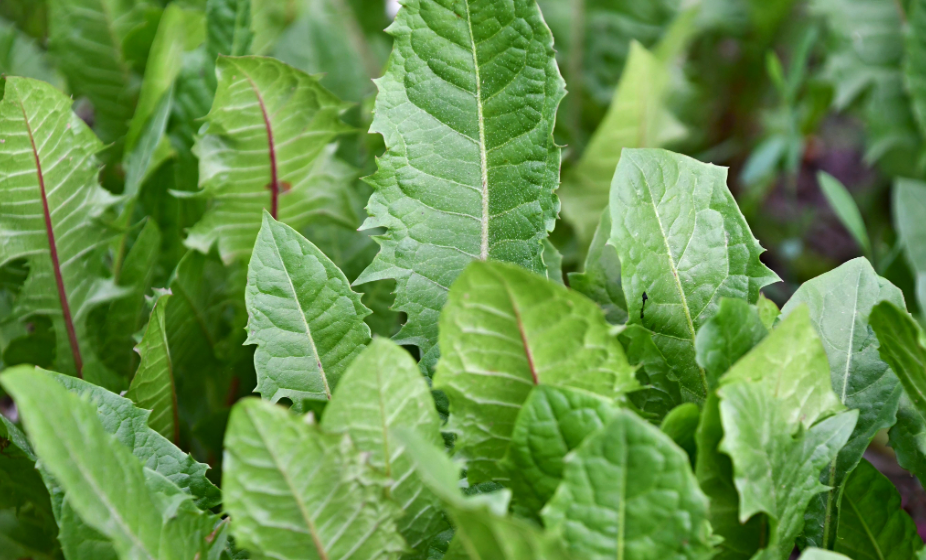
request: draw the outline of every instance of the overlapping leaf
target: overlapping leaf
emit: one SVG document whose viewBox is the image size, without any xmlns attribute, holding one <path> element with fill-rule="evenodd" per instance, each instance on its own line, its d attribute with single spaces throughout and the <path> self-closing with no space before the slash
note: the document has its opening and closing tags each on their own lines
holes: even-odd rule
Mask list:
<svg viewBox="0 0 926 560">
<path fill-rule="evenodd" d="M 926 183 L 909 179 L 898 179 L 895 184 L 892 193 L 894 222 L 896 230 L 909 264 L 916 278 L 916 287 L 917 299 L 922 306 L 926 301 L 926 221 L 922 220 L 921 216 L 926 215 Z"/>
<path fill-rule="evenodd" d="M 169 294 L 163 294 L 158 297 L 154 305 L 149 321 L 137 350 L 141 357 L 141 362 L 126 396 L 140 408 L 150 410 L 152 414 L 148 421 L 149 426 L 164 437 L 172 440 L 175 444 L 179 443 L 179 420 L 173 368 L 167 337 L 165 315 Z"/>
<path fill-rule="evenodd" d="M 627 305 L 620 282 L 620 261 L 616 249 L 608 244 L 611 228 L 610 210 L 605 209 L 602 213 L 588 252 L 582 273 L 569 273 L 569 284 L 571 288 L 585 295 L 600 305 L 605 312 L 607 320 L 613 324 L 623 324 L 628 320 Z"/>
<path fill-rule="evenodd" d="M 697 363 L 705 371 L 710 386 L 715 388 L 721 376 L 763 339 L 768 332 L 755 308 L 742 300 L 725 298 L 721 300 L 716 314 L 701 327 L 696 336 L 695 342 Z"/>
</svg>

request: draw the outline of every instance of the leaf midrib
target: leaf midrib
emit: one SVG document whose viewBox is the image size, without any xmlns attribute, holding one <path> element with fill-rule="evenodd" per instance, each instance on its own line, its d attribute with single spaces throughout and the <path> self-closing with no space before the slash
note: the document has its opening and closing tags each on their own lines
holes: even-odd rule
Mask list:
<svg viewBox="0 0 926 560">
<path fill-rule="evenodd" d="M 266 108 L 264 100 L 256 84 L 248 72 L 239 66 L 238 68 L 248 81 L 254 94 L 257 99 L 264 123 L 268 142 L 271 178 L 270 188 L 271 194 L 271 208 L 268 210 L 273 218 L 277 220 L 280 189 L 276 152 L 271 120 Z"/>
<path fill-rule="evenodd" d="M 879 560 L 885 560 L 884 555 L 880 548 L 879 544 L 872 533 L 861 512 L 859 511 L 851 497 L 846 496 L 846 500 L 849 504 L 863 528 L 871 543 L 874 550 L 877 554 Z"/>
<path fill-rule="evenodd" d="M 483 261 L 487 260 L 489 251 L 488 242 L 489 210 L 488 176 L 484 118 L 480 70 L 470 11 L 470 0 L 464 0 L 475 74 L 477 116 L 479 135 L 479 145 L 482 187 L 481 192 L 482 197 L 481 238 L 480 257 Z"/>
</svg>

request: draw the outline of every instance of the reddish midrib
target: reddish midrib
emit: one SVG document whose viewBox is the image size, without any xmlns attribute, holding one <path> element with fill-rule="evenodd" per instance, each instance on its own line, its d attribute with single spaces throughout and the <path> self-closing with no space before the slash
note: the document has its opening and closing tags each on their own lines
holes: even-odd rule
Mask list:
<svg viewBox="0 0 926 560">
<path fill-rule="evenodd" d="M 61 271 L 54 232 L 47 199 L 42 168 L 31 127 L 24 105 L 20 103 L 25 125 L 31 144 L 35 161 L 40 191 L 46 230 L 50 251 L 50 256 L 54 272 L 60 303 L 78 377 L 82 379 L 82 361 L 72 317 Z"/>
<path fill-rule="evenodd" d="M 511 291 L 506 285 L 506 290 L 510 300 L 522 343 L 525 353 L 532 379 L 534 385 L 539 385 L 539 379 L 534 361 L 533 355 L 528 341 L 519 307 Z"/>
<path fill-rule="evenodd" d="M 273 218 L 277 220 L 278 208 L 278 200 L 280 191 L 280 187 L 278 178 L 277 165 L 273 133 L 270 118 L 267 112 L 265 104 L 259 91 L 253 80 L 248 75 L 247 78 L 258 101 L 262 114 L 267 134 L 271 172 L 271 181 L 270 185 L 271 195 L 271 204 L 270 213 Z"/>
</svg>

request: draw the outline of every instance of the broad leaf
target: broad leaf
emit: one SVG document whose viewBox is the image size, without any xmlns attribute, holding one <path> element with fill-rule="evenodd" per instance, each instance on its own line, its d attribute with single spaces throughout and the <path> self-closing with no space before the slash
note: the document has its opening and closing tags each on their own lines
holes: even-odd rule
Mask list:
<svg viewBox="0 0 926 560">
<path fill-rule="evenodd" d="M 922 417 L 926 419 L 926 350 L 922 342 L 923 333 L 919 326 L 908 313 L 889 301 L 883 301 L 874 306 L 869 316 L 869 322 L 880 344 L 879 351 L 881 357 L 898 377 L 903 388 L 913 407 Z"/>
<path fill-rule="evenodd" d="M 519 410 L 535 385 L 556 385 L 582 389 L 613 399 L 639 387 L 621 345 L 612 335 L 601 311 L 594 303 L 580 295 L 519 267 L 500 263 L 472 263 L 455 283 L 441 317 L 440 337 L 443 354 L 434 378 L 434 388 L 443 390 L 450 400 L 451 418 L 447 429 L 456 433 L 455 451 L 467 459 L 468 477 L 471 483 L 507 479 L 507 472 L 499 463 L 506 453 Z"/>
<path fill-rule="evenodd" d="M 413 463 L 406 451 L 403 442 L 396 439 L 392 430 L 399 428 L 411 431 L 432 446 L 440 446 L 443 442 L 440 433 L 441 422 L 427 383 L 410 355 L 391 341 L 377 337 L 351 364 L 342 377 L 331 401 L 325 409 L 322 426 L 327 431 L 348 433 L 358 450 L 369 454 L 369 462 L 396 483 L 388 489 L 390 496 L 402 507 L 404 514 L 398 522 L 398 527 L 409 546 L 417 552 L 416 558 L 426 557 L 429 540 L 449 527 L 443 516 L 438 499 L 413 472 Z"/>
<path fill-rule="evenodd" d="M 172 440 L 175 444 L 179 444 L 179 422 L 176 391 L 172 361 L 168 344 L 165 317 L 169 294 L 163 294 L 157 298 L 142 339 L 136 349 L 142 358 L 126 396 L 140 408 L 152 411 L 148 421 L 149 426 L 164 437 Z"/>
<path fill-rule="evenodd" d="M 896 454 L 897 464 L 921 480 L 926 480 L 926 420 L 919 411 L 915 408 L 906 395 L 902 395 L 897 412 L 896 422 L 889 432 L 889 441 Z"/>
<path fill-rule="evenodd" d="M 106 274 L 104 258 L 108 233 L 97 219 L 115 200 L 97 183 L 98 165 L 95 155 L 104 147 L 93 133 L 71 110 L 72 99 L 47 84 L 30 79 L 10 77 L 6 79 L 5 94 L 0 106 L 0 128 L 4 140 L 0 147 L 0 231 L 4 241 L 0 247 L 0 263 L 27 257 L 30 273 L 15 304 L 14 315 L 22 319 L 35 315 L 50 315 L 55 327 L 57 342 L 56 367 L 65 373 L 83 374 L 98 384 L 118 385 L 118 381 L 104 371 L 91 351 L 86 324 L 87 315 L 93 307 L 120 294 Z"/>
<path fill-rule="evenodd" d="M 909 179 L 897 179 L 892 191 L 894 223 L 898 237 L 898 242 L 902 244 L 909 265 L 916 277 L 916 294 L 921 306 L 926 305 L 926 220 L 921 219 L 926 213 L 926 183 Z"/>
<path fill-rule="evenodd" d="M 554 57 L 552 37 L 534 0 L 449 2 L 434 0 L 410 0 L 401 8 L 389 30 L 395 45 L 384 77 L 377 81 L 378 93 L 371 132 L 382 134 L 388 151 L 378 161 L 378 172 L 367 180 L 375 189 L 367 208 L 370 215 L 362 229 L 385 227 L 388 231 L 378 239 L 382 251 L 355 283 L 394 277 L 397 282 L 396 309 L 407 313 L 408 319 L 396 342 L 419 346 L 423 370 L 432 372 L 438 357 L 438 317 L 451 284 L 470 261 L 490 259 L 511 262 L 543 274 L 542 240 L 553 227 L 559 203 L 553 193 L 558 183 L 560 151 L 552 136 L 557 107 L 565 91 Z"/>
<path fill-rule="evenodd" d="M 871 245 L 861 213 L 852 196 L 841 182 L 826 172 L 820 171 L 817 175 L 819 185 L 830 205 L 844 226 L 853 237 L 865 254 L 871 254 Z"/>
<path fill-rule="evenodd" d="M 834 550 L 854 558 L 877 558 L 881 560 L 904 560 L 913 558 L 916 552 L 923 547 L 923 542 L 917 533 L 916 525 L 909 515 L 901 506 L 901 496 L 889 479 L 882 474 L 866 460 L 862 460 L 847 479 L 840 495 L 838 526 Z"/>
<path fill-rule="evenodd" d="M 214 60 L 220 55 L 235 56 L 242 56 L 250 53 L 253 39 L 253 33 L 251 29 L 251 14 L 252 4 L 251 0 L 207 0 L 206 5 L 207 29 L 207 50 L 209 54 L 209 59 Z"/>
<path fill-rule="evenodd" d="M 631 412 L 621 410 L 607 425 L 591 436 L 567 459 L 562 482 L 543 513 L 545 525 L 560 534 L 575 557 L 594 559 L 624 558 L 631 560 L 653 557 L 668 558 L 707 559 L 713 556 L 707 497 L 702 493 L 692 472 L 687 454 L 673 443 L 669 437 Z"/>
<path fill-rule="evenodd" d="M 0 75 L 29 77 L 47 82 L 58 87 L 62 86 L 62 80 L 52 65 L 47 55 L 34 40 L 11 23 L 0 18 Z"/>
<path fill-rule="evenodd" d="M 799 306 L 807 305 L 812 322 L 828 357 L 832 386 L 839 399 L 847 408 L 859 410 L 859 418 L 853 434 L 834 462 L 822 473 L 821 482 L 834 489 L 815 498 L 807 512 L 804 536 L 811 545 L 832 549 L 835 527 L 838 490 L 847 475 L 858 464 L 865 450 L 877 432 L 894 424 L 898 403 L 902 390 L 896 376 L 879 356 L 877 338 L 867 322 L 874 304 L 886 300 L 903 307 L 904 301 L 902 292 L 886 280 L 878 276 L 865 258 L 858 258 L 803 284 L 782 309 L 782 316 L 786 317 Z"/>
<path fill-rule="evenodd" d="M 618 408 L 612 401 L 595 394 L 580 390 L 539 385 L 532 390 L 520 410 L 511 437 L 511 441 L 504 463 L 508 470 L 510 478 L 509 485 L 514 493 L 517 504 L 533 514 L 539 514 L 541 509 L 553 495 L 563 476 L 564 460 L 567 454 L 578 447 L 587 437 L 609 422 L 617 412 Z"/>
<path fill-rule="evenodd" d="M 630 400 L 646 418 L 659 424 L 667 413 L 683 402 L 677 377 L 662 351 L 658 348 L 653 339 L 653 333 L 639 325 L 628 325 L 619 335 L 619 339 L 625 349 L 629 362 L 636 367 L 636 377 L 642 386 L 641 390 L 630 393 Z"/>
<path fill-rule="evenodd" d="M 697 363 L 705 371 L 711 388 L 715 387 L 721 376 L 727 371 L 743 356 L 764 339 L 768 332 L 756 309 L 742 300 L 725 298 L 720 300 L 719 308 L 716 314 L 701 327 L 696 336 L 695 342 Z"/>
<path fill-rule="evenodd" d="M 338 134 L 351 130 L 338 118 L 346 105 L 320 86 L 317 79 L 274 59 L 255 57 L 220 57 L 216 66 L 218 85 L 212 107 L 194 150 L 199 159 L 200 196 L 210 200 L 211 206 L 204 216 L 190 231 L 186 245 L 205 253 L 216 243 L 225 263 L 249 256 L 260 227 L 262 209 L 267 209 L 273 217 L 296 228 L 304 226 L 315 217 L 322 215 L 352 223 L 353 212 L 345 202 L 343 189 L 333 189 L 320 177 L 326 164 L 325 148 Z"/>
<path fill-rule="evenodd" d="M 761 287 L 779 280 L 759 259 L 762 249 L 754 238 L 726 185 L 726 170 L 663 150 L 625 149 L 612 182 L 610 203 L 612 226 L 610 243 L 617 248 L 621 263 L 622 283 L 628 306 L 629 322 L 643 325 L 652 331 L 654 341 L 675 371 L 685 400 L 702 402 L 710 389 L 706 372 L 696 363 L 695 338 L 697 330 L 716 313 L 720 298 L 739 298 L 755 304 Z"/>
<path fill-rule="evenodd" d="M 614 247 L 608 244 L 611 230 L 611 218 L 609 210 L 605 209 L 602 213 L 588 252 L 582 272 L 569 273 L 569 284 L 571 288 L 585 295 L 600 305 L 605 312 L 607 320 L 613 324 L 625 324 L 628 318 L 626 302 L 621 284 L 620 262 L 617 251 Z"/>
<path fill-rule="evenodd" d="M 323 433 L 314 423 L 300 418 L 283 408 L 257 399 L 249 398 L 240 402 L 232 411 L 227 432 L 222 486 L 225 510 L 234 518 L 233 532 L 238 546 L 281 559 L 307 558 L 328 560 L 355 559 L 397 559 L 406 548 L 397 530 L 396 521 L 400 514 L 399 507 L 385 499 L 386 480 L 372 472 L 346 436 Z"/>
<path fill-rule="evenodd" d="M 370 330 L 363 320 L 370 312 L 361 302 L 360 295 L 352 291 L 346 277 L 320 250 L 290 227 L 274 219 L 265 211 L 264 217 L 248 270 L 248 284 L 244 295 L 249 315 L 247 344 L 257 344 L 254 360 L 258 378 L 257 392 L 274 403 L 286 396 L 300 411 L 303 399 L 328 400 L 345 369 L 370 340 Z"/>
</svg>

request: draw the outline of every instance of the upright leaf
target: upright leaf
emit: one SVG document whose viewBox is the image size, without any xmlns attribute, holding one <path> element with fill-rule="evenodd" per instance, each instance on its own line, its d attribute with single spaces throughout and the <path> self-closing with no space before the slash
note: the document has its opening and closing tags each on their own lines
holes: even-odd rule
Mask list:
<svg viewBox="0 0 926 560">
<path fill-rule="evenodd" d="M 597 560 L 620 558 L 633 560 L 651 557 L 697 559 L 708 559 L 713 556 L 707 497 L 702 493 L 692 472 L 687 454 L 666 435 L 631 412 L 621 410 L 607 425 L 591 436 L 567 459 L 562 482 L 543 513 L 545 525 L 559 533 L 575 556 Z"/>
<path fill-rule="evenodd" d="M 253 33 L 251 29 L 251 0 L 207 0 L 206 4 L 207 26 L 207 49 L 210 59 L 215 60 L 219 55 L 242 56 L 250 53 L 253 39 Z"/>
<path fill-rule="evenodd" d="M 839 489 L 849 472 L 853 470 L 876 433 L 893 425 L 902 389 L 896 377 L 885 362 L 878 355 L 879 344 L 867 321 L 872 309 L 879 301 L 888 301 L 901 306 L 905 305 L 902 292 L 886 280 L 878 276 L 865 258 L 858 258 L 803 284 L 782 309 L 782 316 L 786 317 L 802 304 L 808 307 L 811 320 L 827 353 L 833 390 L 847 408 L 859 410 L 859 418 L 852 436 L 836 458 L 822 474 L 820 482 L 833 489 L 816 497 L 808 509 L 804 534 L 808 543 L 831 550 L 835 536 Z"/>
<path fill-rule="evenodd" d="M 916 524 L 901 506 L 901 496 L 889 479 L 882 474 L 866 460 L 862 460 L 846 481 L 840 496 L 838 527 L 834 550 L 854 558 L 877 558 L 881 560 L 904 560 L 914 558 L 916 552 L 923 547 L 923 542 L 917 533 Z"/>
<path fill-rule="evenodd" d="M 909 23 L 904 43 L 904 64 L 903 68 L 907 89 L 911 98 L 913 112 L 917 120 L 921 133 L 926 133 L 926 3 L 921 0 L 913 0 L 909 5 Z"/>
<path fill-rule="evenodd" d="M 274 403 L 286 396 L 300 411 L 303 399 L 328 400 L 345 369 L 370 340 L 370 330 L 363 320 L 370 312 L 361 302 L 360 295 L 352 291 L 346 277 L 319 249 L 293 229 L 265 214 L 248 270 L 248 283 L 245 294 L 249 316 L 247 344 L 257 344 L 254 361 L 258 377 L 257 392 Z"/>
<path fill-rule="evenodd" d="M 880 356 L 890 367 L 899 379 L 902 386 L 913 407 L 922 417 L 926 419 L 926 348 L 924 348 L 922 330 L 909 314 L 889 301 L 882 301 L 873 307 L 869 316 L 869 322 L 880 344 L 879 349 Z"/>
<path fill-rule="evenodd" d="M 346 436 L 324 433 L 313 423 L 299 418 L 285 409 L 257 399 L 248 398 L 240 402 L 232 411 L 227 432 L 223 478 L 224 506 L 234 520 L 232 529 L 238 546 L 281 559 L 309 558 L 326 560 L 357 559 L 397 559 L 406 548 L 396 528 L 396 521 L 400 514 L 398 507 L 385 498 L 386 480 L 372 472 Z"/>
<path fill-rule="evenodd" d="M 351 130 L 338 117 L 347 106 L 318 84 L 317 79 L 274 59 L 258 57 L 220 57 L 216 66 L 218 86 L 210 113 L 205 118 L 206 124 L 194 149 L 199 158 L 200 195 L 211 201 L 210 209 L 190 231 L 186 241 L 187 246 L 205 253 L 216 243 L 225 262 L 249 256 L 260 227 L 262 209 L 267 209 L 273 217 L 298 229 L 320 214 L 352 223 L 353 211 L 345 202 L 343 189 L 333 189 L 316 179 L 325 160 L 325 148 L 338 134 Z"/>
<path fill-rule="evenodd" d="M 909 179 L 897 179 L 892 192 L 894 223 L 898 236 L 898 240 L 902 245 L 909 264 L 916 277 L 916 289 L 917 299 L 923 307 L 926 302 L 926 222 L 922 218 L 926 213 L 926 183 Z"/>
<path fill-rule="evenodd" d="M 16 76 L 28 77 L 44 81 L 59 87 L 62 85 L 62 79 L 51 63 L 48 56 L 34 40 L 11 23 L 0 18 L 0 74 Z"/>
<path fill-rule="evenodd" d="M 827 173 L 820 171 L 817 176 L 820 187 L 837 216 L 865 254 L 871 254 L 871 246 L 865 225 L 860 212 L 852 196 L 841 182 Z"/>
<path fill-rule="evenodd" d="M 9 77 L 6 81 L 4 98 L 0 104 L 0 127 L 3 142 L 0 150 L 0 264 L 26 257 L 31 271 L 15 304 L 14 313 L 19 319 L 35 315 L 49 315 L 55 327 L 57 342 L 56 367 L 63 372 L 86 376 L 98 384 L 117 384 L 100 366 L 90 348 L 86 324 L 87 315 L 95 305 L 121 295 L 106 275 L 105 256 L 108 233 L 97 219 L 115 200 L 98 185 L 97 176 L 99 170 L 95 155 L 103 146 L 93 133 L 71 110 L 72 100 L 48 84 L 30 79 Z"/>
<path fill-rule="evenodd" d="M 165 317 L 169 294 L 163 294 L 157 298 L 142 339 L 136 349 L 142 358 L 126 396 L 140 408 L 150 410 L 152 414 L 147 422 L 151 428 L 163 436 L 172 440 L 175 444 L 179 444 L 179 422 L 176 391 L 172 361 L 168 344 Z"/>
<path fill-rule="evenodd" d="M 388 151 L 378 161 L 378 172 L 367 180 L 374 188 L 363 229 L 386 227 L 386 234 L 377 238 L 382 250 L 355 284 L 392 277 L 397 281 L 396 309 L 407 313 L 409 320 L 397 336 L 397 342 L 419 346 L 423 370 L 432 371 L 438 356 L 438 317 L 451 284 L 470 261 L 491 259 L 515 263 L 541 274 L 544 270 L 541 240 L 552 230 L 559 205 L 553 192 L 558 183 L 560 151 L 552 136 L 557 107 L 566 90 L 555 61 L 551 35 L 534 0 L 450 2 L 446 0 L 410 0 L 402 6 L 388 32 L 394 37 L 394 48 L 384 77 L 376 82 L 379 90 L 371 132 L 382 134 Z"/>
<path fill-rule="evenodd" d="M 455 451 L 467 459 L 468 477 L 471 483 L 507 479 L 507 471 L 498 463 L 506 454 L 518 412 L 534 386 L 543 384 L 580 388 L 614 400 L 639 387 L 623 350 L 597 306 L 582 296 L 519 267 L 500 263 L 472 263 L 455 283 L 441 317 L 440 341 L 444 352 L 434 378 L 434 388 L 444 390 L 450 401 L 451 417 L 448 429 L 457 433 Z"/>
<path fill-rule="evenodd" d="M 611 230 L 611 215 L 606 208 L 602 213 L 584 264 L 583 273 L 574 272 L 568 274 L 570 287 L 593 300 L 602 307 L 609 322 L 613 324 L 623 324 L 628 320 L 627 305 L 620 282 L 620 262 L 617 250 L 608 243 Z"/>
<path fill-rule="evenodd" d="M 697 363 L 705 371 L 711 388 L 715 387 L 721 376 L 763 339 L 768 333 L 756 309 L 742 300 L 725 298 L 720 300 L 718 312 L 703 325 L 697 334 L 695 342 Z"/>
<path fill-rule="evenodd" d="M 629 322 L 643 325 L 652 331 L 654 341 L 675 371 L 685 400 L 702 402 L 710 389 L 706 372 L 696 362 L 695 338 L 697 330 L 716 313 L 720 298 L 739 298 L 755 304 L 761 287 L 779 280 L 759 259 L 762 249 L 753 237 L 743 216 L 726 186 L 726 170 L 666 151 L 636 149 L 624 150 L 612 183 L 610 204 L 612 223 L 611 244 L 617 248 L 621 263 L 622 284 L 628 305 Z"/>
</svg>

